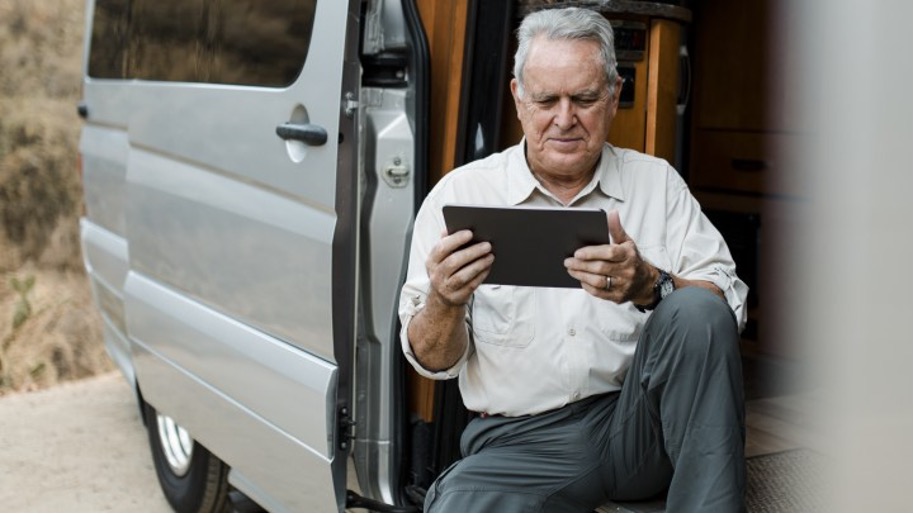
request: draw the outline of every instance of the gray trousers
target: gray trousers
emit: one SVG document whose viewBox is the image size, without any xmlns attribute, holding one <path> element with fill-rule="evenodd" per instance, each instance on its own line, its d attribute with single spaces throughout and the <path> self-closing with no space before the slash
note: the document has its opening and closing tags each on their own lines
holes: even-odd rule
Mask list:
<svg viewBox="0 0 914 514">
<path fill-rule="evenodd" d="M 668 511 L 744 511 L 745 468 L 744 455 L 744 400 L 737 325 L 728 304 L 708 291 L 695 287 L 677 290 L 662 301 L 645 326 L 621 391 L 588 398 L 544 414 L 513 418 L 494 416 L 473 418 L 460 439 L 463 458 L 444 471 L 429 489 L 424 510 L 431 512 L 590 512 L 605 502 L 647 499 L 667 491 L 666 504 Z"/>
</svg>

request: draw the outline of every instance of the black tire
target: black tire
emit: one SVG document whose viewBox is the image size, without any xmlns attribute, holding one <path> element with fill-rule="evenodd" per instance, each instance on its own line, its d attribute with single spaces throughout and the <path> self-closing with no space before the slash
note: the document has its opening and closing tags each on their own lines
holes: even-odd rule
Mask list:
<svg viewBox="0 0 914 514">
<path fill-rule="evenodd" d="M 168 438 L 170 434 L 173 448 L 176 442 L 174 431 L 169 429 L 180 429 L 169 417 L 160 415 L 151 405 L 145 403 L 145 417 L 149 443 L 158 479 L 164 495 L 175 512 L 225 512 L 228 502 L 229 486 L 227 480 L 229 467 L 200 444 L 188 436 L 184 440 L 177 463 L 174 457 L 174 449 L 169 450 Z M 173 462 L 169 462 L 169 453 Z"/>
</svg>

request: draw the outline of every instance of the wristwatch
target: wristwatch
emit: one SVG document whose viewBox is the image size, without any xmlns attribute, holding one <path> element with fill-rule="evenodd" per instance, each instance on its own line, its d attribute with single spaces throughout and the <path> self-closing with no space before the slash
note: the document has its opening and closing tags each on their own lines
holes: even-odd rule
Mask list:
<svg viewBox="0 0 914 514">
<path fill-rule="evenodd" d="M 653 287 L 653 299 L 650 305 L 639 305 L 635 304 L 635 306 L 639 311 L 644 312 L 652 310 L 657 307 L 661 300 L 670 294 L 675 290 L 675 285 L 672 276 L 664 270 L 658 269 L 659 276 Z"/>
</svg>

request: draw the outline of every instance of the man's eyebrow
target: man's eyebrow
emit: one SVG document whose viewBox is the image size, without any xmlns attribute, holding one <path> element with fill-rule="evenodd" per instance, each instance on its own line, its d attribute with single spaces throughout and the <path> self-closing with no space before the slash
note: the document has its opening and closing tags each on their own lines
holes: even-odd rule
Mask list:
<svg viewBox="0 0 914 514">
<path fill-rule="evenodd" d="M 573 92 L 567 96 L 572 99 L 596 99 L 601 97 L 603 93 L 601 89 L 596 88 Z M 534 101 L 540 102 L 553 100 L 558 98 L 563 95 L 552 92 L 530 92 L 530 98 Z"/>
<path fill-rule="evenodd" d="M 555 93 L 549 92 L 531 92 L 531 98 L 535 101 L 541 101 L 553 99 L 557 98 L 559 95 Z"/>
<path fill-rule="evenodd" d="M 599 98 L 603 93 L 601 89 L 589 89 L 582 91 L 576 92 L 572 94 L 572 98 Z"/>
</svg>

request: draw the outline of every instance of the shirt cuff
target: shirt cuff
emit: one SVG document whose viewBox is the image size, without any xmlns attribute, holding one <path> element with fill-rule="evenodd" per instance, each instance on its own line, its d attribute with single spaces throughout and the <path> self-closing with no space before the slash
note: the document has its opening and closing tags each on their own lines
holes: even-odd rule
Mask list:
<svg viewBox="0 0 914 514">
<path fill-rule="evenodd" d="M 747 318 L 747 311 L 745 302 L 748 295 L 748 286 L 740 279 L 736 275 L 734 270 L 721 266 L 714 266 L 713 271 L 703 276 L 693 276 L 688 278 L 692 279 L 705 280 L 713 283 L 723 292 L 725 299 L 733 311 L 738 323 L 738 328 L 741 333 L 744 328 Z"/>
</svg>

